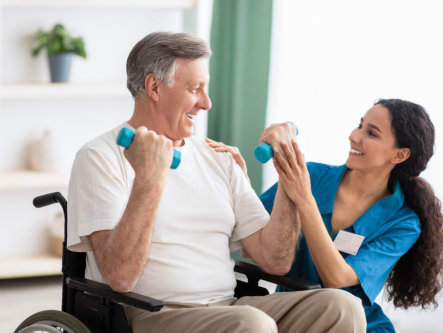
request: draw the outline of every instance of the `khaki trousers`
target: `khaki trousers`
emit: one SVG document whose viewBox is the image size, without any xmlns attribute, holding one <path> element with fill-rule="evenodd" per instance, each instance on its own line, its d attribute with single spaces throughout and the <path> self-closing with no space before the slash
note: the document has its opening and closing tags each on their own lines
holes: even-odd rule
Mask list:
<svg viewBox="0 0 443 333">
<path fill-rule="evenodd" d="M 366 332 L 366 321 L 364 311 L 360 299 L 347 292 L 336 289 L 317 289 L 319 290 L 278 293 L 262 296 L 244 297 L 237 300 L 233 299 L 212 304 L 166 303 L 164 308 L 158 312 L 150 312 L 133 307 L 127 307 L 127 315 L 134 333 L 146 333 L 150 332 L 171 333 L 179 332 L 188 333 L 227 333 L 248 332 L 252 333 L 273 332 L 310 332 L 314 333 L 327 332 Z"/>
</svg>

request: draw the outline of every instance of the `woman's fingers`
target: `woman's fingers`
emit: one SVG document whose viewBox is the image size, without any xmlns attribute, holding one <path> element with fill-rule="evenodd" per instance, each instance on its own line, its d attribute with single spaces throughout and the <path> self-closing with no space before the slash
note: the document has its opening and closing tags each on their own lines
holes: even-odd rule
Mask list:
<svg viewBox="0 0 443 333">
<path fill-rule="evenodd" d="M 273 163 L 276 170 L 280 178 L 283 178 L 281 179 L 286 180 L 286 174 L 281 165 L 278 159 L 279 158 L 273 158 Z"/>
<path fill-rule="evenodd" d="M 208 138 L 205 139 L 205 140 L 211 148 L 219 147 L 220 146 L 224 145 L 223 143 L 217 142 Z"/>
<path fill-rule="evenodd" d="M 294 152 L 295 152 L 295 156 L 299 166 L 303 167 L 304 168 L 306 164 L 304 158 L 304 156 L 295 140 L 291 140 L 291 144 Z"/>
<path fill-rule="evenodd" d="M 221 142 L 217 142 L 212 140 L 208 138 L 207 138 L 204 140 L 208 143 L 209 147 L 214 148 L 215 151 L 220 152 L 228 152 L 232 154 L 233 155 L 240 155 L 239 149 L 236 147 L 230 146 L 225 144 Z"/>
<path fill-rule="evenodd" d="M 283 154 L 283 152 L 277 151 L 275 152 L 274 153 L 274 159 L 278 164 L 280 168 L 285 175 L 289 175 L 291 172 L 291 167 Z"/>
<path fill-rule="evenodd" d="M 221 148 L 226 150 L 224 151 L 229 151 L 231 149 L 235 149 L 236 147 L 229 146 L 223 143 L 224 142 L 219 142 L 212 140 L 208 138 L 205 139 L 205 140 L 211 148 Z"/>
<path fill-rule="evenodd" d="M 285 144 L 281 144 L 282 152 L 273 153 L 278 160 L 282 169 L 283 169 L 288 179 L 293 181 L 299 179 L 301 174 L 300 172 L 301 168 L 298 163 L 299 162 L 294 152 L 290 150 L 289 146 Z M 291 144 L 291 148 L 293 148 L 292 146 Z"/>
<path fill-rule="evenodd" d="M 249 178 L 247 174 L 247 170 L 246 163 L 237 147 L 230 146 L 223 143 L 224 142 L 218 142 L 207 138 L 204 140 L 208 143 L 209 147 L 213 148 L 216 152 L 226 152 L 230 153 L 234 160 L 240 167 L 248 180 L 249 182 Z"/>
<path fill-rule="evenodd" d="M 282 148 L 285 155 L 291 168 L 293 170 L 297 168 L 297 157 L 287 144 L 282 144 Z"/>
<path fill-rule="evenodd" d="M 240 152 L 238 148 L 236 147 L 227 145 L 222 142 L 218 142 L 207 138 L 205 140 L 211 148 L 213 148 L 217 151 L 222 151 L 229 152 L 233 154 L 240 154 Z"/>
</svg>

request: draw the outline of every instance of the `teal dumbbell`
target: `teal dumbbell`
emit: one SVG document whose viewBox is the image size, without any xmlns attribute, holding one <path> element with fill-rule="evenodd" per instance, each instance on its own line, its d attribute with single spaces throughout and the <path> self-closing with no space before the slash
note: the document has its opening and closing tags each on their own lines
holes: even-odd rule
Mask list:
<svg viewBox="0 0 443 333">
<path fill-rule="evenodd" d="M 262 143 L 254 149 L 254 156 L 257 161 L 261 163 L 265 163 L 270 160 L 273 156 L 273 151 L 272 146 L 266 143 Z"/>
<path fill-rule="evenodd" d="M 118 134 L 117 139 L 116 141 L 118 145 L 128 148 L 131 144 L 134 138 L 135 133 L 132 129 L 125 127 L 123 127 Z M 172 169 L 176 169 L 179 165 L 181 161 L 181 152 L 175 149 L 173 149 L 173 159 L 170 168 Z"/>
<path fill-rule="evenodd" d="M 273 151 L 272 146 L 266 143 L 262 143 L 254 149 L 254 156 L 257 161 L 261 163 L 265 163 L 270 160 L 273 156 Z M 298 129 L 297 127 L 296 134 L 297 136 L 298 134 Z"/>
</svg>

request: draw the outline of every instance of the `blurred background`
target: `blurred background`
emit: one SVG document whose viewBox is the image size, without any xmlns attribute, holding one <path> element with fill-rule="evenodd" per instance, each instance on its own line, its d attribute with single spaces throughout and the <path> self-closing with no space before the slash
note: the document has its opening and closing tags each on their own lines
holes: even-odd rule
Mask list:
<svg viewBox="0 0 443 333">
<path fill-rule="evenodd" d="M 294 121 L 299 129 L 299 141 L 307 160 L 335 164 L 344 164 L 349 150 L 348 135 L 377 98 L 403 98 L 426 107 L 436 128 L 436 152 L 423 176 L 430 182 L 439 197 L 443 196 L 443 179 L 439 174 L 442 167 L 443 93 L 443 3 L 439 0 L 310 0 L 107 0 L 1 0 L 0 6 L 0 199 L 0 331 L 8 332 L 16 327 L 22 319 L 38 310 L 58 307 L 60 259 L 57 254 L 60 244 L 60 219 L 57 206 L 39 210 L 32 207 L 32 197 L 52 191 L 59 191 L 66 195 L 70 168 L 76 152 L 85 142 L 128 119 L 131 115 L 133 103 L 125 81 L 126 58 L 133 45 L 148 33 L 161 30 L 194 32 L 209 42 L 214 53 L 209 64 L 211 75 L 209 90 L 213 103 L 212 111 L 198 116 L 195 134 L 202 137 L 207 136 L 239 147 L 246 160 L 254 189 L 259 194 L 278 179 L 271 163 L 262 166 L 253 159 L 252 152 L 264 127 L 275 122 Z M 51 83 L 46 52 L 33 57 L 30 52 L 38 29 L 49 30 L 57 23 L 61 23 L 75 36 L 81 36 L 86 44 L 87 58 L 74 57 L 69 82 Z M 384 300 L 382 292 L 378 298 L 399 332 L 443 332 L 443 311 L 399 310 Z"/>
</svg>

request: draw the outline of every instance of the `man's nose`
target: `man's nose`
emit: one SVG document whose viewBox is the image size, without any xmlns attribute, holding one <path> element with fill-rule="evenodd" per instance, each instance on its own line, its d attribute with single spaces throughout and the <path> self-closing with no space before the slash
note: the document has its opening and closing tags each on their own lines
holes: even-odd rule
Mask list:
<svg viewBox="0 0 443 333">
<path fill-rule="evenodd" d="M 207 110 L 211 109 L 212 105 L 211 99 L 205 89 L 204 91 L 203 89 L 199 103 L 199 108 L 203 110 Z"/>
</svg>

